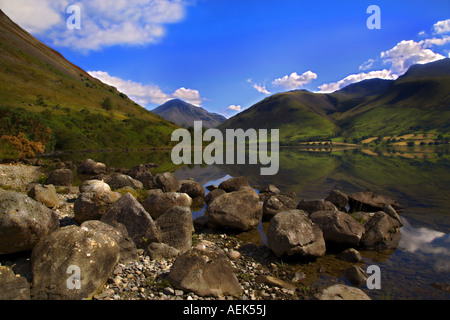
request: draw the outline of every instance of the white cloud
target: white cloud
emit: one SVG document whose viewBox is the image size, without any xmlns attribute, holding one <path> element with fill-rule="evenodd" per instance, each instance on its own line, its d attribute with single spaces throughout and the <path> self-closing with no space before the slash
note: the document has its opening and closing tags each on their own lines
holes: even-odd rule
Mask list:
<svg viewBox="0 0 450 320">
<path fill-rule="evenodd" d="M 98 50 L 104 47 L 116 45 L 143 45 L 158 42 L 165 34 L 165 24 L 180 22 L 184 18 L 186 4 L 184 0 L 81 0 L 72 3 L 67 0 L 42 0 L 38 1 L 32 0 L 0 0 L 0 8 L 14 21 L 31 33 L 47 37 L 54 45 L 74 48 L 81 51 Z M 81 10 L 81 30 L 69 30 L 66 25 L 66 21 L 70 15 L 66 13 L 66 8 L 72 4 L 80 6 Z"/>
<path fill-rule="evenodd" d="M 436 38 L 426 39 L 419 42 L 420 43 L 422 44 L 424 48 L 429 48 L 435 45 L 438 46 L 442 46 L 448 44 L 446 43 L 450 43 L 450 36 L 445 36 L 442 38 Z"/>
<path fill-rule="evenodd" d="M 398 76 L 392 73 L 390 70 L 385 69 L 380 71 L 373 71 L 366 73 L 352 74 L 337 82 L 325 84 L 319 87 L 321 93 L 328 93 L 336 91 L 341 89 L 353 83 L 359 82 L 365 80 L 377 78 L 389 80 L 394 80 L 398 78 Z"/>
<path fill-rule="evenodd" d="M 436 23 L 435 23 L 433 27 L 434 33 L 439 34 L 449 33 L 450 31 L 450 19 L 446 19 L 448 20 L 439 21 Z"/>
<path fill-rule="evenodd" d="M 239 105 L 231 105 L 226 109 L 239 112 L 242 110 L 242 107 Z"/>
<path fill-rule="evenodd" d="M 411 65 L 418 64 L 423 64 L 439 60 L 445 58 L 445 57 L 440 54 L 436 53 L 429 49 L 425 48 L 425 41 L 417 42 L 410 40 L 404 40 L 399 43 L 391 49 L 386 51 L 382 52 L 380 56 L 383 61 L 387 64 L 391 64 L 391 71 L 396 74 L 401 75 L 406 72 Z"/>
<path fill-rule="evenodd" d="M 130 97 L 133 100 L 143 106 L 151 104 L 162 104 L 172 99 L 178 98 L 195 105 L 200 106 L 204 99 L 200 95 L 199 91 L 191 89 L 187 89 L 183 87 L 178 89 L 171 94 L 165 93 L 156 85 L 146 85 L 129 80 L 124 80 L 120 78 L 109 75 L 107 72 L 99 71 L 89 71 L 88 73 L 92 76 L 109 85 L 116 87 L 119 91 L 124 93 Z"/>
<path fill-rule="evenodd" d="M 175 98 L 177 98 L 192 104 L 196 106 L 200 106 L 202 103 L 204 99 L 200 96 L 200 94 L 198 90 L 188 89 L 182 87 L 178 89 L 171 95 Z"/>
<path fill-rule="evenodd" d="M 248 79 L 247 82 L 251 84 L 253 88 L 257 90 L 259 92 L 268 95 L 272 94 L 266 89 L 265 85 L 259 85 L 253 82 L 252 79 Z"/>
<path fill-rule="evenodd" d="M 311 71 L 307 71 L 301 75 L 299 75 L 295 72 L 288 76 L 288 75 L 273 81 L 273 84 L 277 86 L 281 86 L 288 89 L 297 89 L 301 87 L 315 79 L 317 79 L 317 74 Z"/>
<path fill-rule="evenodd" d="M 62 13 L 66 11 L 61 5 L 68 1 L 59 1 L 43 0 L 39 1 L 31 0 L 0 0 L 0 7 L 3 12 L 22 27 L 31 33 L 37 34 L 41 34 L 58 24 L 62 24 L 66 25 L 66 22 L 63 18 Z"/>
<path fill-rule="evenodd" d="M 367 61 L 362 64 L 359 68 L 360 71 L 362 71 L 370 69 L 373 65 L 375 61 L 374 59 L 368 59 Z"/>
</svg>

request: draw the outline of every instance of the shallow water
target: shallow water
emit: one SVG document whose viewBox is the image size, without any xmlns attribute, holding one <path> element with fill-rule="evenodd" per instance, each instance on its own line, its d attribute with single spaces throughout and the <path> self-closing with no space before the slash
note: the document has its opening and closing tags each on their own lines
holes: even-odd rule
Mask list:
<svg viewBox="0 0 450 320">
<path fill-rule="evenodd" d="M 404 224 L 401 230 L 402 237 L 398 247 L 394 250 L 376 253 L 372 252 L 362 252 L 363 262 L 359 264 L 365 271 L 369 265 L 378 265 L 381 271 L 381 290 L 369 290 L 365 286 L 361 287 L 368 295 L 375 299 L 449 299 L 450 295 L 436 288 L 431 284 L 438 283 L 450 284 L 450 153 L 448 147 L 439 147 L 409 148 L 389 150 L 335 150 L 328 152 L 307 151 L 296 148 L 286 148 L 280 150 L 280 170 L 276 176 L 260 176 L 260 165 L 236 165 L 204 166 L 196 165 L 177 167 L 170 163 L 170 152 L 144 152 L 68 155 L 58 156 L 63 160 L 79 160 L 89 157 L 105 163 L 109 166 L 129 168 L 140 163 L 154 162 L 160 164 L 160 171 L 172 170 L 179 179 L 193 178 L 205 187 L 212 184 L 219 185 L 221 181 L 236 176 L 245 176 L 253 187 L 257 189 L 268 184 L 274 184 L 283 192 L 296 192 L 297 200 L 306 199 L 323 199 L 334 189 L 338 189 L 348 194 L 369 189 L 376 193 L 388 195 L 398 200 L 404 209 L 401 214 Z M 337 282 L 349 284 L 338 267 L 334 268 L 332 260 L 327 257 L 317 263 L 326 263 L 327 272 L 322 272 L 314 284 Z M 265 231 L 268 225 L 261 223 L 257 231 L 239 235 L 242 239 L 260 245 L 265 244 Z M 192 213 L 194 218 L 203 215 L 206 208 Z"/>
</svg>

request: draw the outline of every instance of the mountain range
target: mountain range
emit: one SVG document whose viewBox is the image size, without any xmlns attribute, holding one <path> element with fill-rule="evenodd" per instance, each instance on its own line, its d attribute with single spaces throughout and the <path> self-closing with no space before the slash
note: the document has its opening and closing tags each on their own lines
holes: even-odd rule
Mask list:
<svg viewBox="0 0 450 320">
<path fill-rule="evenodd" d="M 33 146 L 38 150 L 78 150 L 133 147 L 170 147 L 172 132 L 181 126 L 188 127 L 196 120 L 201 120 L 205 128 L 234 129 L 280 129 L 281 144 L 293 145 L 306 141 L 337 139 L 360 142 L 367 137 L 419 133 L 431 133 L 448 137 L 450 124 L 450 58 L 426 64 L 411 66 L 409 70 L 395 81 L 372 79 L 350 85 L 338 91 L 327 94 L 298 90 L 280 93 L 268 97 L 229 119 L 176 99 L 167 102 L 151 112 L 136 103 L 115 88 L 100 81 L 66 59 L 61 54 L 42 43 L 12 21 L 0 9 L 0 156 L 16 157 Z"/>
<path fill-rule="evenodd" d="M 280 139 L 283 144 L 294 144 L 305 141 L 326 140 L 338 137 L 360 141 L 366 137 L 396 135 L 421 132 L 428 132 L 442 134 L 448 134 L 450 126 L 450 59 L 446 58 L 438 61 L 420 65 L 412 65 L 407 72 L 396 80 L 390 80 L 372 79 L 353 84 L 330 94 L 314 93 L 303 90 L 298 90 L 281 93 L 270 96 L 231 118 L 219 126 L 220 130 L 241 128 L 270 129 L 280 129 Z"/>
<path fill-rule="evenodd" d="M 215 113 L 211 113 L 204 109 L 193 105 L 183 101 L 179 99 L 173 99 L 156 108 L 152 110 L 153 113 L 158 115 L 169 121 L 173 122 L 179 126 L 184 128 L 193 127 L 195 121 L 202 121 L 203 127 L 208 128 L 214 128 L 222 123 L 227 120 L 224 116 Z"/>
</svg>

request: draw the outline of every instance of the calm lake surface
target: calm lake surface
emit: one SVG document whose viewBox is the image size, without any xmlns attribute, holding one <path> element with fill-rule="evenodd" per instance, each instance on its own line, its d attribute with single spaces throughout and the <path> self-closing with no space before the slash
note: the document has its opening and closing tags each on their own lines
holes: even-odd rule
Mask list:
<svg viewBox="0 0 450 320">
<path fill-rule="evenodd" d="M 449 146 L 391 149 L 307 150 L 296 148 L 281 148 L 280 153 L 280 170 L 276 176 L 260 176 L 260 165 L 217 165 L 206 166 L 194 165 L 178 167 L 171 163 L 170 152 L 154 151 L 58 155 L 61 160 L 82 160 L 88 157 L 103 162 L 108 166 L 130 168 L 136 164 L 153 162 L 160 165 L 158 172 L 173 171 L 179 179 L 192 178 L 206 186 L 216 184 L 231 177 L 245 176 L 253 187 L 257 189 L 268 184 L 274 184 L 283 192 L 295 192 L 298 200 L 305 199 L 323 199 L 334 189 L 338 189 L 348 194 L 365 190 L 391 196 L 398 200 L 404 209 L 401 215 L 405 225 L 401 230 L 402 237 L 399 246 L 394 250 L 377 253 L 361 251 L 364 262 L 361 266 L 365 271 L 369 265 L 378 265 L 381 270 L 381 290 L 369 290 L 364 286 L 360 288 L 374 299 L 450 299 L 450 294 L 436 288 L 435 283 L 450 285 L 450 153 Z M 326 269 L 314 280 L 315 284 L 335 282 L 350 284 L 339 271 Z M 261 224 L 258 230 L 248 234 L 243 234 L 242 238 L 257 245 L 265 244 L 265 232 L 267 225 Z M 204 214 L 204 209 L 192 213 L 194 218 Z M 290 260 L 288 264 L 296 264 Z"/>
</svg>

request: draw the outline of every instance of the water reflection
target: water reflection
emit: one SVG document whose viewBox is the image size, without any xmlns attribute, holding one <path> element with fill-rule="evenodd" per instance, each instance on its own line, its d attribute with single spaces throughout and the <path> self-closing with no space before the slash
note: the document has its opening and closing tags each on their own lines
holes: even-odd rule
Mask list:
<svg viewBox="0 0 450 320">
<path fill-rule="evenodd" d="M 443 232 L 436 231 L 425 227 L 414 227 L 403 217 L 404 226 L 401 230 L 402 237 L 399 244 L 399 248 L 410 253 L 415 253 L 415 255 L 418 259 L 425 260 L 434 261 L 434 269 L 437 271 L 450 271 L 450 235 Z"/>
</svg>

